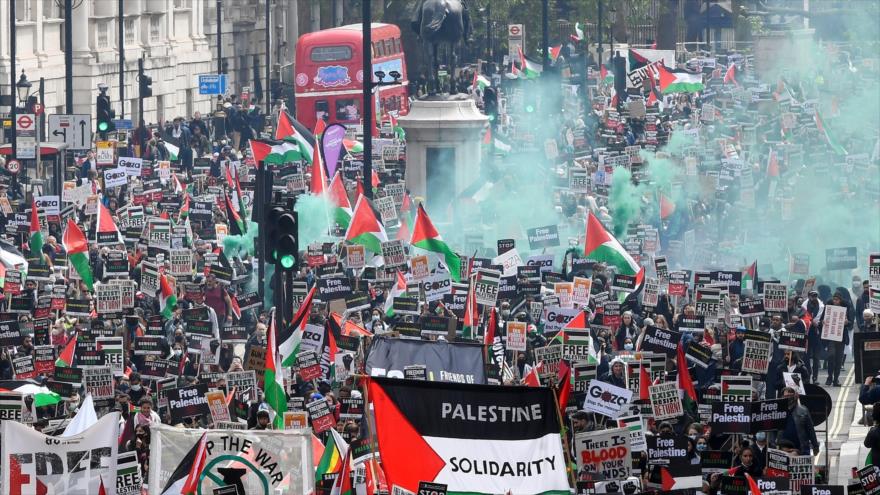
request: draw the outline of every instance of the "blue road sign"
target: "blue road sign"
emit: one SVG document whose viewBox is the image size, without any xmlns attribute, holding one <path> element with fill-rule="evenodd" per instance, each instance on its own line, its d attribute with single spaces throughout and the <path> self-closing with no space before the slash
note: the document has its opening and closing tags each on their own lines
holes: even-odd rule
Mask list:
<svg viewBox="0 0 880 495">
<path fill-rule="evenodd" d="M 199 94 L 206 95 L 220 95 L 226 93 L 226 74 L 220 74 L 218 75 L 210 74 L 200 75 L 198 77 Z"/>
<path fill-rule="evenodd" d="M 129 130 L 133 129 L 133 121 L 130 119 L 113 119 L 112 121 L 115 126 L 117 130 Z"/>
</svg>

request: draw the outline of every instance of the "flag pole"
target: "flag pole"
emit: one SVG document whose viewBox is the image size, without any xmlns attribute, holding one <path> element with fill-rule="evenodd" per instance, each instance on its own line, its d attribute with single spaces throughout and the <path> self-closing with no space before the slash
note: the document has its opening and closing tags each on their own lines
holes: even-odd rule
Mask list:
<svg viewBox="0 0 880 495">
<path fill-rule="evenodd" d="M 569 479 L 570 487 L 575 487 L 576 483 L 574 474 L 570 468 L 572 461 L 570 449 L 566 432 L 562 416 L 556 395 L 557 391 L 557 385 L 556 380 L 551 379 L 549 386 L 553 394 L 554 399 L 553 401 L 556 414 L 560 427 L 561 439 L 563 444 L 563 448 L 566 461 L 566 471 Z"/>
</svg>

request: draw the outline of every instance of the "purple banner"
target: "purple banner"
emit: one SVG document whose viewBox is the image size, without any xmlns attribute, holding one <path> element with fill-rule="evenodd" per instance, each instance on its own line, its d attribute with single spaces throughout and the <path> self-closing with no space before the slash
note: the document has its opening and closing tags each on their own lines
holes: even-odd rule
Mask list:
<svg viewBox="0 0 880 495">
<path fill-rule="evenodd" d="M 332 124 L 324 130 L 321 140 L 321 144 L 323 152 L 323 156 L 328 175 L 328 179 L 331 180 L 335 174 L 343 145 L 343 140 L 346 133 L 346 128 L 340 124 Z"/>
</svg>

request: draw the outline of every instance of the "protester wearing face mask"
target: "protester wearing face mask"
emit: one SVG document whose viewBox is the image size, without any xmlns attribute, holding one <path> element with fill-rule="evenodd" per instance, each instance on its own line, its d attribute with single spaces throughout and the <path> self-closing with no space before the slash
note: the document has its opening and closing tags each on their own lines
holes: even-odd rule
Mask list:
<svg viewBox="0 0 880 495">
<path fill-rule="evenodd" d="M 379 335 L 383 334 L 387 332 L 387 326 L 382 320 L 381 314 L 378 310 L 374 310 L 371 314 L 371 319 L 369 325 L 370 329 L 374 335 Z"/>
<path fill-rule="evenodd" d="M 816 435 L 815 429 L 808 409 L 798 403 L 798 394 L 796 390 L 790 387 L 783 388 L 783 397 L 788 400 L 788 411 L 785 426 L 780 433 L 781 438 L 791 441 L 797 448 L 801 455 L 809 455 L 812 447 L 812 451 L 814 455 L 818 455 L 819 451 L 819 444 Z"/>
<path fill-rule="evenodd" d="M 755 442 L 754 446 L 755 462 L 759 469 L 763 470 L 766 465 L 767 451 L 769 447 L 766 432 L 760 431 L 755 436 Z"/>
<path fill-rule="evenodd" d="M 132 372 L 129 376 L 129 380 L 130 384 L 128 393 L 131 399 L 132 403 L 136 404 L 146 395 L 147 391 L 144 387 L 142 383 L 141 375 L 136 372 Z"/>
<path fill-rule="evenodd" d="M 635 322 L 631 311 L 625 311 L 622 315 L 620 324 L 615 335 L 615 348 L 619 350 L 624 348 L 625 340 L 628 339 L 631 341 L 637 337 L 639 333 L 639 329 Z"/>
</svg>

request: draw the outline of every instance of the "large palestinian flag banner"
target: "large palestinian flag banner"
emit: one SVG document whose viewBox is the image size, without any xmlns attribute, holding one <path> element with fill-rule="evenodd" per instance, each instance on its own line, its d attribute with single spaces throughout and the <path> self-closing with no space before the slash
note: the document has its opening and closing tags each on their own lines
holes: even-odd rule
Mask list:
<svg viewBox="0 0 880 495">
<path fill-rule="evenodd" d="M 376 431 L 380 454 L 389 486 L 395 485 L 417 493 L 420 480 L 445 484 L 450 495 L 470 495 L 508 493 L 551 494 L 570 494 L 557 414 L 552 392 L 548 388 L 508 387 L 380 378 L 372 378 L 369 387 L 369 396 L 375 411 Z"/>
</svg>

